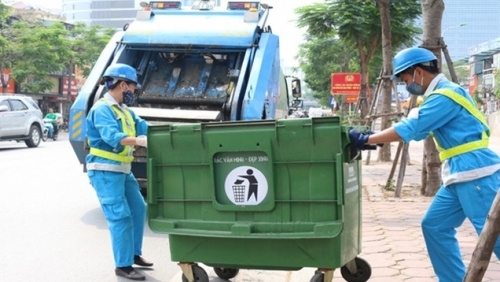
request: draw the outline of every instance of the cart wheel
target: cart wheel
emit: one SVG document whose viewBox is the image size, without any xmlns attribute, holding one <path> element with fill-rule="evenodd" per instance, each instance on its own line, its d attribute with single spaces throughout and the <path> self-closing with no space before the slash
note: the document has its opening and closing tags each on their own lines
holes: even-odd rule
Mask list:
<svg viewBox="0 0 500 282">
<path fill-rule="evenodd" d="M 208 275 L 204 269 L 197 265 L 193 265 L 192 267 L 194 279 L 195 282 L 209 282 L 209 278 Z M 185 282 L 189 282 L 183 273 L 182 277 L 182 281 Z"/>
<path fill-rule="evenodd" d="M 222 268 L 214 267 L 214 270 L 216 274 L 218 277 L 227 280 L 236 277 L 236 276 L 239 272 L 239 269 L 227 268 Z"/>
<path fill-rule="evenodd" d="M 310 282 L 323 282 L 324 280 L 324 274 L 322 273 L 317 273 L 311 278 Z"/>
<path fill-rule="evenodd" d="M 342 266 L 341 269 L 341 274 L 344 279 L 349 282 L 367 282 L 371 275 L 371 267 L 366 260 L 357 257 L 356 256 L 355 261 L 357 267 L 357 271 L 354 275 L 348 270 L 346 266 Z"/>
</svg>

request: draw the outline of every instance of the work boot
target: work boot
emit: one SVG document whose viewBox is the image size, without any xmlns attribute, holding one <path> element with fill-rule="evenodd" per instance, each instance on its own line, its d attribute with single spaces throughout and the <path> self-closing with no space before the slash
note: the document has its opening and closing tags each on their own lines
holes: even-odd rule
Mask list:
<svg viewBox="0 0 500 282">
<path fill-rule="evenodd" d="M 115 268 L 115 273 L 118 277 L 119 276 L 132 280 L 143 281 L 147 278 L 145 276 L 136 271 L 133 267 L 129 266 L 130 267 L 119 267 Z"/>
<path fill-rule="evenodd" d="M 137 265 L 145 267 L 149 267 L 153 266 L 153 263 L 151 262 L 149 262 L 141 257 L 142 256 L 135 255 L 134 258 L 134 264 Z"/>
</svg>

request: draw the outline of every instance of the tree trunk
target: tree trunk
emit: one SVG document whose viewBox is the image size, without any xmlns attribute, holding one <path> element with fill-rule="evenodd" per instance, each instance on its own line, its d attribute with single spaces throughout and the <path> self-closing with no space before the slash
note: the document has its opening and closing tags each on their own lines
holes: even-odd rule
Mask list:
<svg viewBox="0 0 500 282">
<path fill-rule="evenodd" d="M 445 57 L 446 64 L 451 77 L 452 81 L 458 84 L 459 84 L 459 82 L 455 71 L 453 62 L 450 56 L 446 45 L 443 38 L 441 38 L 441 45 L 443 45 L 443 53 Z"/>
<path fill-rule="evenodd" d="M 358 101 L 360 103 L 359 106 L 361 117 L 362 118 L 363 118 L 368 114 L 369 108 L 367 99 L 368 85 L 369 87 L 368 80 L 369 75 L 368 72 L 368 61 L 365 56 L 361 55 L 360 61 L 361 85 L 360 97 Z"/>
<path fill-rule="evenodd" d="M 72 78 L 73 66 L 73 62 L 74 61 L 70 60 L 68 68 L 68 79 L 67 83 L 68 85 L 67 96 L 68 94 L 67 99 L 69 101 L 71 101 L 72 87 Z"/>
<path fill-rule="evenodd" d="M 391 34 L 390 11 L 390 0 L 378 0 L 377 3 L 379 7 L 382 30 L 382 41 L 383 63 L 383 69 L 382 76 L 383 84 L 382 113 L 387 114 L 391 113 L 392 83 L 389 77 L 393 74 L 392 51 Z M 391 147 L 388 143 L 386 146 L 379 148 L 379 161 L 386 162 L 391 161 Z M 392 119 L 390 115 L 384 116 L 382 118 L 381 124 L 382 130 L 392 126 Z"/>
<path fill-rule="evenodd" d="M 341 99 L 341 103 L 339 109 L 340 107 L 340 114 L 344 116 L 346 116 L 350 114 L 349 111 L 350 111 L 349 104 L 345 102 L 345 99 Z"/>
<path fill-rule="evenodd" d="M 2 93 L 7 93 L 8 81 L 5 81 L 5 76 L 3 75 L 5 70 L 5 59 L 4 61 L 5 55 L 5 47 L 2 47 L 2 59 L 0 63 L 0 80 L 2 87 Z"/>
<path fill-rule="evenodd" d="M 428 137 L 424 142 L 424 151 L 423 165 L 423 169 L 425 169 L 425 173 L 422 173 L 422 180 L 423 186 L 425 182 L 425 189 L 422 189 L 422 195 L 427 196 L 434 196 L 441 185 L 441 163 L 439 159 L 439 154 L 436 148 L 435 143 L 432 137 Z"/>
<path fill-rule="evenodd" d="M 8 83 L 8 81 L 5 81 L 3 73 L 4 73 L 4 68 L 2 67 L 0 67 L 0 80 L 2 87 L 2 92 L 3 94 L 7 93 Z"/>
<path fill-rule="evenodd" d="M 427 167 L 426 163 L 427 159 L 425 147 L 425 140 L 424 142 L 424 151 L 422 163 L 421 183 L 421 187 L 420 194 L 422 195 L 426 195 L 427 183 Z"/>
<path fill-rule="evenodd" d="M 472 282 L 481 281 L 488 267 L 495 244 L 498 239 L 500 232 L 500 192 L 496 197 L 491 208 L 478 242 L 472 255 L 471 261 L 468 267 L 464 282 Z"/>
<path fill-rule="evenodd" d="M 423 42 L 422 47 L 427 48 L 435 54 L 439 62 L 439 68 L 441 71 L 441 53 L 442 51 L 440 46 L 441 38 L 441 27 L 443 12 L 445 7 L 443 0 L 422 0 L 423 28 Z M 426 179 L 422 179 L 422 182 L 425 187 L 424 195 L 429 196 L 435 195 L 435 194 L 441 185 L 441 173 L 439 155 L 432 137 L 428 137 L 424 143 L 424 149 L 423 170 L 426 172 L 421 175 L 427 175 Z"/>
</svg>

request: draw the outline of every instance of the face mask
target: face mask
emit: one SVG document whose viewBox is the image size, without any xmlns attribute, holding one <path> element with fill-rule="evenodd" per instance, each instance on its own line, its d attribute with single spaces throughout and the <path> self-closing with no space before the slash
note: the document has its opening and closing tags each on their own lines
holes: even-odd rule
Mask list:
<svg viewBox="0 0 500 282">
<path fill-rule="evenodd" d="M 123 103 L 127 105 L 127 106 L 131 106 L 135 104 L 136 102 L 136 98 L 133 92 L 127 87 L 127 90 L 122 92 L 123 96 Z"/>
<path fill-rule="evenodd" d="M 406 88 L 409 93 L 413 95 L 422 95 L 426 92 L 425 91 L 423 87 L 423 77 L 422 77 L 420 85 L 415 82 L 415 78 L 416 70 L 414 72 L 413 78 L 413 82 L 409 84 Z"/>
</svg>

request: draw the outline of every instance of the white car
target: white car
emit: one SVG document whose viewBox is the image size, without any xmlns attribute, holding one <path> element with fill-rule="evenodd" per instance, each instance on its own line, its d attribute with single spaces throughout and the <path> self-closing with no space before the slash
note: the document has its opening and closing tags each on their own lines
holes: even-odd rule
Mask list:
<svg viewBox="0 0 500 282">
<path fill-rule="evenodd" d="M 0 95 L 0 141 L 10 141 L 14 140 L 19 141 L 24 141 L 29 148 L 38 147 L 42 139 L 43 121 L 43 114 L 35 101 L 31 97 L 12 95 Z"/>
</svg>

